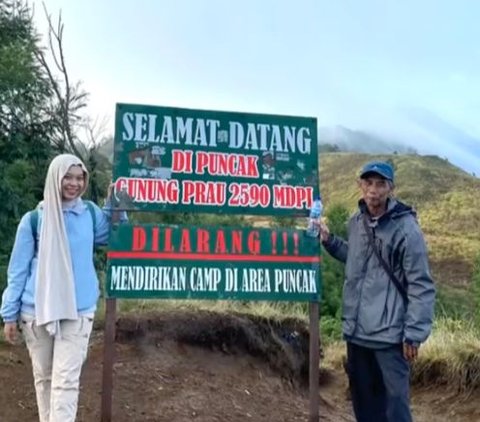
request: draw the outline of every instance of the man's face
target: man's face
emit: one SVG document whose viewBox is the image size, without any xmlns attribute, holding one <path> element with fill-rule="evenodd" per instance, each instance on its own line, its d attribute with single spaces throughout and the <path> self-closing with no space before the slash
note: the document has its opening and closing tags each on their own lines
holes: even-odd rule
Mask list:
<svg viewBox="0 0 480 422">
<path fill-rule="evenodd" d="M 388 180 L 383 178 L 379 175 L 372 173 L 372 174 L 360 179 L 359 181 L 359 185 L 362 192 L 362 196 L 369 210 L 376 210 L 380 209 L 384 210 L 386 206 L 387 200 L 389 196 L 392 191 L 392 187 Z"/>
</svg>

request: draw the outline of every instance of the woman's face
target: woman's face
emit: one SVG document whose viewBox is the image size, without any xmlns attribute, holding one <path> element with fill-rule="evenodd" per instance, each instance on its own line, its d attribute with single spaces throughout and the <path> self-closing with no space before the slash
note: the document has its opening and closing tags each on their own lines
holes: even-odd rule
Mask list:
<svg viewBox="0 0 480 422">
<path fill-rule="evenodd" d="M 62 181 L 62 200 L 69 201 L 75 199 L 84 191 L 85 181 L 85 176 L 81 166 L 75 165 L 69 168 Z"/>
</svg>

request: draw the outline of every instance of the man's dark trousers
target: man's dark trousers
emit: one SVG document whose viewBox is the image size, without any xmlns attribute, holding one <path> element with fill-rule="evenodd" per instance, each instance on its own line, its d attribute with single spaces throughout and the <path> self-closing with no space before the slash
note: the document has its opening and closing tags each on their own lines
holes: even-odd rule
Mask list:
<svg viewBox="0 0 480 422">
<path fill-rule="evenodd" d="M 395 345 L 390 347 L 379 349 L 368 348 L 347 342 L 347 368 L 350 384 L 353 406 L 357 422 L 412 422 L 412 418 L 409 403 L 409 381 L 410 370 L 409 365 L 403 355 L 402 345 Z"/>
</svg>

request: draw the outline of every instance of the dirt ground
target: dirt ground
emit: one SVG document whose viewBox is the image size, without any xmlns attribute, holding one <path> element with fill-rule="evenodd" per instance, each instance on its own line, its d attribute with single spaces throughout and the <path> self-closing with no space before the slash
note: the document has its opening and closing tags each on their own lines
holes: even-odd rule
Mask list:
<svg viewBox="0 0 480 422">
<path fill-rule="evenodd" d="M 280 325 L 267 320 L 236 315 L 220 315 L 205 313 L 187 313 L 165 314 L 150 317 L 119 319 L 117 326 L 116 359 L 114 371 L 113 422 L 155 421 L 162 422 L 235 422 L 246 421 L 285 422 L 308 421 L 307 361 L 308 333 L 298 322 L 292 321 Z M 0 422 L 28 422 L 37 420 L 34 390 L 28 354 L 23 346 L 4 346 L 0 347 L 1 392 L 0 397 Z M 453 422 L 480 421 L 479 394 L 461 397 L 432 389 L 413 392 L 413 405 L 416 422 Z M 100 329 L 93 333 L 89 355 L 83 372 L 77 422 L 100 421 L 101 383 L 103 352 L 103 335 Z M 353 421 L 346 393 L 346 382 L 344 374 L 337 372 L 330 373 L 321 371 L 320 408 L 321 421 L 335 422 Z"/>
</svg>

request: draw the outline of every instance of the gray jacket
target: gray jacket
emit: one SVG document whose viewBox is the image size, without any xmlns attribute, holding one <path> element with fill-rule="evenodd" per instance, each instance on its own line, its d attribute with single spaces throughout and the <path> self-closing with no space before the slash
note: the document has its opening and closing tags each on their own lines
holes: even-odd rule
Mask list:
<svg viewBox="0 0 480 422">
<path fill-rule="evenodd" d="M 362 220 L 367 211 L 364 201 L 359 202 L 360 210 L 350 219 L 348 227 L 348 242 L 335 236 L 331 236 L 324 246 L 331 255 L 346 264 L 343 294 L 343 331 L 345 337 L 371 342 L 394 344 L 405 342 L 416 344 L 424 342 L 431 332 L 435 295 L 434 283 L 430 273 L 426 246 L 422 232 L 417 222 L 415 213 L 411 208 L 396 200 L 389 200 L 387 212 L 376 221 L 369 223 L 374 233 L 376 243 L 384 259 L 390 266 L 399 281 L 403 282 L 408 294 L 408 303 L 404 302 L 400 293 L 379 261 L 372 248 Z"/>
</svg>

